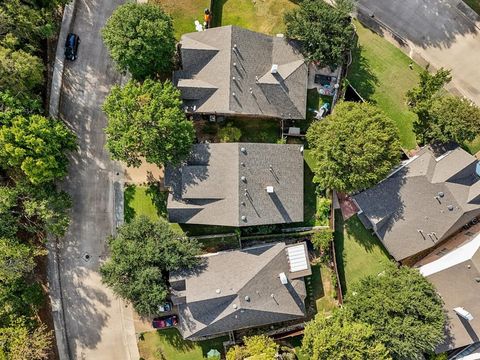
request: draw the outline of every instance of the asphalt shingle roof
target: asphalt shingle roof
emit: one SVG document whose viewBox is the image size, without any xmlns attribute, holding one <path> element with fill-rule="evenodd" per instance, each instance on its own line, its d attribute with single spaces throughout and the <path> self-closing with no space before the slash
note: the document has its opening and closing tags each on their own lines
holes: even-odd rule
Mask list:
<svg viewBox="0 0 480 360">
<path fill-rule="evenodd" d="M 190 158 L 186 163 L 177 168 L 167 167 L 165 177 L 165 184 L 172 189 L 168 199 L 167 208 L 170 222 L 180 223 L 231 226 L 235 227 L 296 222 L 303 221 L 303 170 L 304 163 L 300 145 L 249 143 L 219 143 L 214 144 L 199 144 L 195 145 Z M 266 187 L 273 186 L 273 193 L 268 193 Z"/>
<path fill-rule="evenodd" d="M 298 119 L 306 117 L 306 103 L 308 68 L 295 42 L 289 41 L 282 37 L 274 37 L 233 26 L 224 26 L 182 35 L 181 44 L 182 70 L 175 71 L 174 80 L 181 91 L 185 104 L 189 110 L 202 113 L 238 114 Z M 271 74 L 272 64 L 278 65 L 278 74 Z M 199 82 L 186 82 L 186 80 L 193 80 Z M 199 91 L 192 90 L 198 87 Z M 205 83 L 211 86 L 205 87 Z"/>
<path fill-rule="evenodd" d="M 477 160 L 459 147 L 437 158 L 429 149 L 425 148 L 420 152 L 418 156 L 374 187 L 355 195 L 354 199 L 361 209 L 364 222 L 366 217 L 389 252 L 397 260 L 402 260 L 432 247 L 447 238 L 480 213 L 480 202 L 478 196 L 480 192 L 479 178 L 476 172 Z"/>
<path fill-rule="evenodd" d="M 171 276 L 171 282 L 185 280 L 185 291 L 173 291 L 174 295 L 185 298 L 185 302 L 179 304 L 179 329 L 185 338 L 196 338 L 209 336 L 235 330 L 291 320 L 304 317 L 305 309 L 304 302 L 306 295 L 305 283 L 302 277 L 297 277 L 295 273 L 290 272 L 286 249 L 289 247 L 283 243 L 277 243 L 239 251 L 222 252 L 205 256 L 200 270 L 191 272 L 179 272 Z M 286 285 L 281 283 L 279 276 L 283 271 L 289 280 Z M 301 275 L 307 275 L 312 274 L 310 268 Z M 305 255 L 308 256 L 305 244 Z"/>
</svg>

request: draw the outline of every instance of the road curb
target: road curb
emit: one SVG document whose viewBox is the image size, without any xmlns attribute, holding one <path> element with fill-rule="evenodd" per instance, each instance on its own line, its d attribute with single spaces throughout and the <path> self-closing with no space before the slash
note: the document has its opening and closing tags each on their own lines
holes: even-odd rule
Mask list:
<svg viewBox="0 0 480 360">
<path fill-rule="evenodd" d="M 50 99 L 48 112 L 51 117 L 58 118 L 60 100 L 60 96 L 63 80 L 63 75 L 65 62 L 63 50 L 67 35 L 71 30 L 73 20 L 75 16 L 77 0 L 73 0 L 64 7 L 61 29 L 59 35 L 55 57 L 54 68 L 52 77 Z"/>
<path fill-rule="evenodd" d="M 47 244 L 48 254 L 48 284 L 50 303 L 51 301 L 53 324 L 54 322 L 55 336 L 59 358 L 61 360 L 69 360 L 71 359 L 66 327 L 63 303 L 62 292 L 60 277 L 60 266 L 58 254 L 58 238 L 49 235 Z M 64 61 L 63 47 L 66 40 L 67 35 L 71 30 L 73 20 L 75 16 L 77 0 L 72 0 L 64 9 L 60 31 L 57 46 L 51 85 L 49 106 L 48 111 L 50 117 L 58 118 L 60 101 L 60 95 L 63 81 Z"/>
</svg>

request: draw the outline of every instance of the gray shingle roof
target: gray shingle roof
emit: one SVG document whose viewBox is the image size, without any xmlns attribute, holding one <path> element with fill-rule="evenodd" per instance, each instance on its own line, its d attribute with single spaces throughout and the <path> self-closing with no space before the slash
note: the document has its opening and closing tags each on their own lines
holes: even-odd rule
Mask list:
<svg viewBox="0 0 480 360">
<path fill-rule="evenodd" d="M 446 254 L 437 260 L 421 267 L 420 272 L 426 276 L 433 284 L 443 299 L 448 321 L 446 331 L 446 340 L 437 348 L 437 352 L 442 352 L 468 345 L 473 343 L 479 341 L 480 331 L 480 243 L 478 235 L 477 238 Z M 462 307 L 473 315 L 473 320 L 468 321 L 457 315 L 453 309 L 458 307 Z"/>
<path fill-rule="evenodd" d="M 306 291 L 303 277 L 298 278 L 295 273 L 290 272 L 286 249 L 289 248 L 283 243 L 276 243 L 246 250 L 223 252 L 205 256 L 200 270 L 192 272 L 181 272 L 171 275 L 171 282 L 185 280 L 185 291 L 173 291 L 175 296 L 185 297 L 185 303 L 179 304 L 179 329 L 185 338 L 196 338 L 209 336 L 235 330 L 291 320 L 304 317 L 305 309 L 304 302 L 306 295 Z M 281 282 L 279 276 L 283 271 L 289 280 L 285 286 Z M 306 275 L 312 274 L 309 267 Z M 304 244 L 305 254 L 308 253 Z"/>
<path fill-rule="evenodd" d="M 478 196 L 480 190 L 479 179 L 475 172 L 477 161 L 474 157 L 460 148 L 455 149 L 438 158 L 429 149 L 425 148 L 420 152 L 418 156 L 374 187 L 354 196 L 355 200 L 363 212 L 362 216 L 367 218 L 383 243 L 392 256 L 397 260 L 402 260 L 432 247 L 447 238 L 480 213 L 480 202 Z"/>
<path fill-rule="evenodd" d="M 219 143 L 215 144 L 199 144 L 195 145 L 190 158 L 185 164 L 176 168 L 166 167 L 165 184 L 172 188 L 168 199 L 167 208 L 170 222 L 180 223 L 231 226 L 237 227 L 257 225 L 299 222 L 303 221 L 303 169 L 304 163 L 300 145 L 249 143 Z M 266 191 L 267 186 L 273 186 L 273 194 Z"/>
<path fill-rule="evenodd" d="M 270 36 L 233 26 L 223 26 L 199 32 L 182 35 L 181 44 L 182 70 L 174 72 L 174 80 L 181 91 L 185 104 L 191 112 L 195 106 L 195 112 L 203 113 L 238 114 L 299 119 L 305 119 L 308 70 L 303 57 L 300 53 L 296 44 L 283 38 Z M 196 84 L 185 80 L 194 80 L 201 84 L 210 84 L 210 86 L 199 85 L 198 93 L 191 89 Z M 270 74 L 272 64 L 278 65 L 278 74 Z"/>
</svg>

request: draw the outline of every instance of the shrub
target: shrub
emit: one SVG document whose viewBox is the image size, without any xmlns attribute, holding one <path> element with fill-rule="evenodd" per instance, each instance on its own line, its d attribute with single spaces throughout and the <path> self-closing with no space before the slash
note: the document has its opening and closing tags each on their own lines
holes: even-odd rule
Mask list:
<svg viewBox="0 0 480 360">
<path fill-rule="evenodd" d="M 230 142 L 238 142 L 240 139 L 242 135 L 241 130 L 233 126 L 231 125 L 233 124 L 228 124 L 227 126 L 220 129 L 218 133 L 219 138 L 220 142 L 225 142 L 223 143 Z"/>
</svg>

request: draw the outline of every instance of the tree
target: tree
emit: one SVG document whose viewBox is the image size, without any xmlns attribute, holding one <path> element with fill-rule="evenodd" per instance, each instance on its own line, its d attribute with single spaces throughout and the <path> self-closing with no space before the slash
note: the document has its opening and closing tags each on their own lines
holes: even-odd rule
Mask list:
<svg viewBox="0 0 480 360">
<path fill-rule="evenodd" d="M 48 358 L 53 339 L 53 335 L 52 332 L 48 331 L 46 326 L 43 324 L 32 330 L 28 329 L 20 320 L 8 327 L 0 328 L 0 359 L 19 360 L 43 360 Z"/>
<path fill-rule="evenodd" d="M 31 96 L 34 92 L 43 82 L 43 77 L 44 67 L 42 61 L 39 57 L 31 55 L 21 50 L 16 51 L 0 46 L 0 91 L 4 91 L 9 90 L 14 94 L 27 97 Z"/>
<path fill-rule="evenodd" d="M 334 113 L 319 121 L 313 123 L 308 130 L 306 135 L 315 164 L 315 175 L 314 179 L 323 189 L 333 189 L 343 192 L 351 192 L 370 187 L 385 177 L 399 161 L 400 155 L 400 145 L 396 126 L 383 112 L 373 105 L 366 103 L 343 102 L 337 105 Z"/>
<path fill-rule="evenodd" d="M 348 312 L 343 309 L 338 309 L 331 317 L 321 313 L 317 314 L 315 318 L 306 324 L 304 335 L 302 342 L 302 351 L 307 354 L 310 360 L 331 359 L 356 360 L 371 360 L 369 359 L 384 360 L 391 359 L 387 349 L 377 338 L 372 326 L 351 319 Z"/>
<path fill-rule="evenodd" d="M 219 138 L 220 142 L 238 142 L 240 139 L 242 135 L 241 130 L 236 127 L 232 126 L 232 124 L 228 124 L 227 126 L 220 129 L 218 133 Z"/>
<path fill-rule="evenodd" d="M 33 115 L 29 117 L 18 116 L 12 120 L 10 124 L 0 128 L 0 166 L 7 168 L 21 169 L 32 184 L 39 184 L 62 178 L 66 175 L 68 161 L 65 152 L 76 150 L 76 139 L 74 134 L 60 121 L 38 115 Z"/>
<path fill-rule="evenodd" d="M 259 336 L 245 337 L 243 338 L 244 346 L 235 346 L 230 348 L 226 356 L 226 360 L 242 360 L 246 359 L 257 360 L 275 360 L 278 349 L 278 346 L 272 339 L 265 335 L 257 335 Z"/>
<path fill-rule="evenodd" d="M 299 7 L 285 14 L 286 32 L 287 37 L 297 39 L 302 41 L 302 48 L 305 56 L 310 60 L 317 61 L 321 64 L 332 68 L 336 68 L 343 63 L 346 55 L 353 45 L 353 38 L 355 31 L 351 22 L 350 13 L 354 8 L 352 0 L 337 0 L 335 8 L 328 4 L 323 0 L 305 0 L 301 2 Z"/>
<path fill-rule="evenodd" d="M 141 216 L 124 225 L 118 229 L 118 235 L 108 238 L 108 242 L 111 252 L 111 257 L 100 269 L 104 283 L 111 287 L 117 295 L 131 302 L 136 310 L 142 315 L 152 315 L 156 313 L 159 305 L 164 304 L 168 291 L 166 282 L 167 272 L 181 269 L 189 269 L 197 265 L 199 261 L 200 246 L 197 242 L 175 232 L 166 220 L 162 219 L 154 223 L 144 216 Z"/>
<path fill-rule="evenodd" d="M 354 288 L 351 294 L 347 297 L 346 306 L 352 313 L 353 319 L 371 325 L 377 337 L 389 350 L 393 359 L 406 360 L 423 359 L 422 353 L 432 351 L 444 340 L 444 327 L 446 321 L 441 299 L 434 287 L 427 279 L 422 276 L 418 270 L 405 267 L 397 268 L 393 263 L 380 275 L 372 275 L 362 279 Z"/>
<path fill-rule="evenodd" d="M 35 265 L 34 257 L 35 255 L 31 247 L 13 240 L 2 238 L 0 238 L 0 284 L 12 283 L 20 279 L 25 275 L 29 273 L 34 269 Z"/>
<path fill-rule="evenodd" d="M 17 97 L 12 95 L 10 91 L 0 92 L 0 126 L 10 124 L 13 119 L 18 116 L 26 116 L 42 112 L 41 103 L 38 99 L 34 99 L 22 97 Z"/>
<path fill-rule="evenodd" d="M 428 72 L 428 65 L 420 74 L 420 78 L 418 86 L 408 91 L 406 95 L 408 104 L 411 110 L 417 114 L 417 118 L 414 122 L 413 127 L 417 140 L 423 143 L 430 141 L 430 131 L 431 119 L 429 111 L 433 99 L 445 85 L 451 81 L 450 71 L 442 68 L 432 74 Z"/>
<path fill-rule="evenodd" d="M 181 105 L 180 93 L 171 82 L 161 83 L 147 79 L 142 85 L 130 80 L 123 88 L 116 86 L 112 88 L 111 92 L 106 99 L 103 108 L 108 118 L 108 124 L 106 129 L 107 137 L 107 148 L 114 159 L 124 161 L 130 166 L 140 166 L 142 156 L 150 163 L 154 163 L 160 166 L 164 164 L 177 164 L 189 155 L 195 134 L 192 122 L 187 119 Z"/>
<path fill-rule="evenodd" d="M 171 69 L 175 48 L 175 40 L 172 19 L 158 5 L 146 4 L 128 3 L 117 8 L 108 21 L 102 32 L 103 39 L 111 55 L 121 71 L 129 71 L 134 79 L 141 80 L 150 77 L 154 77 L 161 73 L 166 73 Z"/>
</svg>

